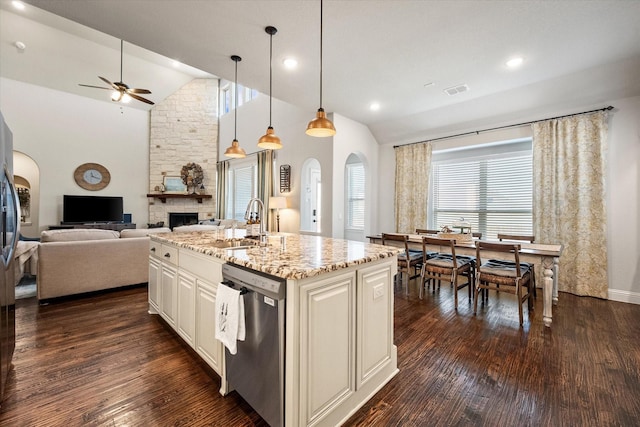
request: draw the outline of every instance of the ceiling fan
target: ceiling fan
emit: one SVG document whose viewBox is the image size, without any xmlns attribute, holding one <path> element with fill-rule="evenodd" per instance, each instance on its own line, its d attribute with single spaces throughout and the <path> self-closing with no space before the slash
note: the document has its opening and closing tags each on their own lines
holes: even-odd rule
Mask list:
<svg viewBox="0 0 640 427">
<path fill-rule="evenodd" d="M 123 48 L 123 40 L 121 40 L 121 56 L 120 77 L 120 81 L 113 83 L 103 77 L 97 76 L 103 81 L 111 87 L 105 87 L 83 84 L 79 84 L 79 86 L 109 90 L 113 90 L 111 98 L 113 102 L 127 102 L 132 98 L 148 104 L 154 105 L 155 103 L 137 94 L 151 94 L 151 91 L 144 89 L 131 88 L 122 81 Z"/>
</svg>

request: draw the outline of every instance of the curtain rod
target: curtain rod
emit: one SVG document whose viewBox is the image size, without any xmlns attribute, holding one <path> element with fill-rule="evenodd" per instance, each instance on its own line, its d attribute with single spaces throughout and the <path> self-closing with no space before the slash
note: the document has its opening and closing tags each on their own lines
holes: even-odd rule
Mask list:
<svg viewBox="0 0 640 427">
<path fill-rule="evenodd" d="M 270 151 L 270 150 L 274 152 L 273 157 L 274 160 L 278 159 L 277 158 L 277 152 L 276 150 L 268 149 L 262 149 L 264 150 L 259 150 L 255 152 L 251 153 L 250 153 L 246 156 L 250 156 L 254 154 L 257 156 L 259 153 L 263 152 Z M 228 162 L 232 160 L 240 160 L 242 159 L 238 159 L 228 158 L 230 159 L 218 160 L 216 163 L 216 165 L 223 162 Z"/>
<path fill-rule="evenodd" d="M 591 113 L 601 111 L 609 111 L 613 109 L 613 106 L 608 106 L 602 108 L 584 112 L 570 114 L 549 118 L 509 125 L 502 126 L 480 130 L 463 133 L 431 139 L 401 145 L 397 145 L 393 146 L 394 149 L 402 146 L 419 144 L 428 142 L 432 142 L 447 139 L 476 134 L 497 130 L 527 125 L 543 121 L 564 118 L 573 116 L 578 115 Z"/>
</svg>

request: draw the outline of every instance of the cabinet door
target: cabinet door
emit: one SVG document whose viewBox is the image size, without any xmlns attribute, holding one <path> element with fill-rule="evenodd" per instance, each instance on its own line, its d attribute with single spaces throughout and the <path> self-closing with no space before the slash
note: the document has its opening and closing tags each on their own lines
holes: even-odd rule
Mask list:
<svg viewBox="0 0 640 427">
<path fill-rule="evenodd" d="M 177 291 L 177 333 L 192 347 L 194 347 L 195 323 L 195 300 L 196 278 L 180 270 L 178 276 Z"/>
<path fill-rule="evenodd" d="M 357 385 L 358 389 L 382 369 L 392 362 L 393 340 L 393 300 L 392 273 L 390 264 L 384 264 L 358 270 L 358 293 L 357 310 L 358 315 L 357 352 L 358 356 Z"/>
<path fill-rule="evenodd" d="M 355 382 L 356 358 L 355 354 L 356 332 L 356 282 L 355 271 L 301 286 L 300 293 L 300 388 L 301 425 L 308 425 L 317 422 L 351 396 L 355 391 Z"/>
<path fill-rule="evenodd" d="M 160 288 L 159 286 L 161 269 L 159 261 L 153 257 L 149 257 L 149 276 L 148 287 L 149 309 L 149 314 L 157 314 L 159 310 L 160 302 Z"/>
<path fill-rule="evenodd" d="M 175 330 L 176 326 L 177 298 L 177 273 L 176 269 L 163 263 L 161 267 L 161 292 L 160 299 L 161 315 Z"/>
<path fill-rule="evenodd" d="M 216 321 L 215 314 L 216 292 L 217 288 L 213 285 L 198 279 L 197 283 L 196 294 L 196 351 L 217 373 L 223 377 L 222 368 L 222 345 L 219 341 L 215 339 L 215 327 Z"/>
</svg>

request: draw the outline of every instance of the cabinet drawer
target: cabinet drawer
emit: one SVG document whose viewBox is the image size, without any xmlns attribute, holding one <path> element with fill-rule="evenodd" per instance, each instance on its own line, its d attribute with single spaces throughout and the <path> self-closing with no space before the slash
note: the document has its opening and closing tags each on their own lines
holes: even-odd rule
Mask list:
<svg viewBox="0 0 640 427">
<path fill-rule="evenodd" d="M 178 264 L 178 248 L 171 246 L 163 244 L 161 248 L 160 256 L 163 261 L 169 263 L 176 265 Z"/>
<path fill-rule="evenodd" d="M 149 254 L 153 256 L 160 257 L 161 257 L 161 246 L 163 246 L 159 243 L 154 241 L 150 241 L 149 248 Z"/>
<path fill-rule="evenodd" d="M 179 263 L 180 269 L 187 271 L 208 281 L 217 284 L 222 280 L 221 273 L 221 265 L 222 263 L 211 257 L 206 257 L 188 250 L 184 250 L 180 252 Z"/>
</svg>

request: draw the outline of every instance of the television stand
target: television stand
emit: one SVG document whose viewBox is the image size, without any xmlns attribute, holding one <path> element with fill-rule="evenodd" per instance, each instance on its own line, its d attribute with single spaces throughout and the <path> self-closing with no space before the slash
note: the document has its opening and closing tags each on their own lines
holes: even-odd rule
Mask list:
<svg viewBox="0 0 640 427">
<path fill-rule="evenodd" d="M 100 222 L 82 223 L 67 223 L 61 222 L 60 225 L 54 226 L 49 226 L 49 230 L 62 229 L 103 229 L 108 230 L 121 231 L 125 229 L 136 229 L 136 223 L 121 223 L 117 222 L 111 223 Z"/>
</svg>

